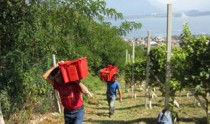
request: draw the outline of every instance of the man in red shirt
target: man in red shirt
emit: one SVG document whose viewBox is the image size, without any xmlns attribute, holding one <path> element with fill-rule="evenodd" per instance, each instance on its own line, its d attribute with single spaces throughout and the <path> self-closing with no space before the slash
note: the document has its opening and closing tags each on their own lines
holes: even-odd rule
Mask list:
<svg viewBox="0 0 210 124">
<path fill-rule="evenodd" d="M 86 94 L 89 92 L 87 87 L 82 83 L 81 84 L 80 80 L 73 82 L 64 83 L 61 72 L 58 66 L 55 66 L 46 71 L 43 75 L 43 77 L 45 80 L 53 85 L 54 89 L 58 91 L 61 99 L 62 104 L 64 107 L 64 116 L 65 124 L 82 124 L 84 117 L 84 107 L 83 102 L 82 93 Z"/>
</svg>

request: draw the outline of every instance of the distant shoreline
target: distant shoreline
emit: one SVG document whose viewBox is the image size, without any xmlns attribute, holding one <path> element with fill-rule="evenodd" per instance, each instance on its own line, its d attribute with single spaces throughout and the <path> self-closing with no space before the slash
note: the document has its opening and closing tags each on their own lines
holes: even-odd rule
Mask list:
<svg viewBox="0 0 210 124">
<path fill-rule="evenodd" d="M 123 38 L 133 38 L 142 37 L 146 37 L 149 30 L 151 32 L 151 36 L 155 37 L 156 36 L 165 37 L 166 35 L 167 20 L 166 18 L 162 18 L 155 17 L 151 18 L 135 18 L 126 20 L 126 21 L 131 22 L 135 22 L 143 24 L 141 29 L 134 30 L 130 32 L 126 35 L 128 36 L 123 36 Z M 182 34 L 183 30 L 183 24 L 187 22 L 192 35 L 203 35 L 210 34 L 210 15 L 208 16 L 200 16 L 182 17 L 174 17 L 172 20 L 172 35 L 178 35 Z M 106 20 L 109 22 L 114 26 L 120 26 L 121 22 L 124 22 L 121 20 Z"/>
<path fill-rule="evenodd" d="M 177 13 L 173 13 L 173 17 L 195 17 L 206 16 L 210 16 L 210 11 L 204 11 L 204 12 L 193 10 L 189 10 L 191 11 Z M 134 15 L 124 15 L 124 19 L 132 19 L 147 18 L 163 18 L 167 17 L 167 13 L 153 13 L 151 14 Z M 106 18 L 106 20 L 115 20 L 111 18 L 110 18 Z"/>
<path fill-rule="evenodd" d="M 125 20 L 130 19 L 128 20 L 133 19 L 148 18 L 165 18 L 168 16 L 164 15 L 130 15 L 128 16 L 124 16 L 124 17 Z M 180 14 L 176 14 L 178 15 L 174 15 L 172 16 L 176 18 L 191 17 L 199 17 L 206 16 L 210 16 L 210 14 L 198 15 L 190 15 Z M 115 19 L 110 18 L 106 18 L 106 20 L 110 20 L 115 21 Z"/>
</svg>

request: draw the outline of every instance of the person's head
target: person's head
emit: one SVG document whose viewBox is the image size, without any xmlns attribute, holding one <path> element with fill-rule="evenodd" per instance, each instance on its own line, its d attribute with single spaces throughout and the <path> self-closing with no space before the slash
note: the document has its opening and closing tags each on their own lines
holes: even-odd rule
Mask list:
<svg viewBox="0 0 210 124">
<path fill-rule="evenodd" d="M 113 82 L 117 80 L 118 80 L 119 76 L 120 75 L 116 73 L 112 76 L 112 80 Z"/>
<path fill-rule="evenodd" d="M 53 76 L 53 79 L 56 83 L 60 85 L 64 83 L 62 75 L 59 67 L 56 67 L 50 74 L 52 78 Z"/>
</svg>

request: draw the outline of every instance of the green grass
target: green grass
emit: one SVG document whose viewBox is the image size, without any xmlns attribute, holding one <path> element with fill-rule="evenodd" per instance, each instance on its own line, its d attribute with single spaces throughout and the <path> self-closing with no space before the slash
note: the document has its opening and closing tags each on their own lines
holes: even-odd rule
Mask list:
<svg viewBox="0 0 210 124">
<path fill-rule="evenodd" d="M 119 101 L 119 95 L 115 103 L 116 110 L 114 115 L 109 119 L 108 112 L 108 106 L 105 93 L 106 91 L 106 84 L 98 79 L 94 78 L 95 77 L 87 76 L 89 77 L 82 81 L 85 83 L 93 94 L 93 98 L 91 100 L 96 102 L 88 102 L 88 98 L 85 96 L 85 115 L 84 119 L 83 124 L 156 124 L 156 119 L 159 113 L 164 107 L 164 97 L 162 97 L 160 92 L 157 89 L 155 92 L 158 97 L 154 97 L 152 100 L 152 109 L 145 108 L 145 92 L 139 90 L 137 86 L 135 86 L 135 92 L 137 97 L 132 99 L 132 95 L 131 90 L 129 93 L 125 93 L 125 85 L 123 81 L 120 81 L 122 89 L 123 95 L 123 101 L 121 104 Z M 178 112 L 179 118 L 179 124 L 206 124 L 205 112 L 200 106 L 194 105 L 194 97 L 192 96 L 187 97 L 187 90 L 177 94 L 175 98 L 180 105 L 180 107 L 175 107 L 174 111 Z M 35 124 L 63 124 L 63 114 L 49 114 L 49 113 L 41 116 L 43 120 Z"/>
<path fill-rule="evenodd" d="M 99 102 L 99 104 L 93 104 L 95 105 L 87 104 L 85 106 L 86 113 L 85 115 L 84 124 L 154 124 L 156 123 L 156 119 L 160 111 L 163 109 L 164 105 L 164 99 L 161 95 L 159 91 L 154 92 L 156 93 L 158 97 L 154 97 L 152 100 L 152 109 L 146 108 L 145 107 L 145 92 L 137 89 L 137 86 L 136 87 L 137 90 L 135 92 L 137 96 L 136 98 L 132 98 L 132 94 L 131 92 L 127 93 L 123 92 L 125 91 L 124 86 L 124 82 L 121 82 L 122 89 L 123 93 L 123 101 L 121 104 L 118 100 L 119 97 L 117 95 L 117 99 L 115 103 L 116 109 L 115 115 L 114 115 L 110 118 L 109 119 L 108 112 L 108 105 L 105 98 L 106 98 L 105 94 L 106 90 L 106 85 L 103 85 L 101 90 L 97 90 L 94 95 L 94 99 L 97 99 Z M 196 105 L 194 105 L 194 97 L 192 96 L 187 97 L 187 92 L 185 91 L 176 96 L 175 98 L 180 105 L 180 108 L 176 107 L 174 111 L 178 112 L 179 118 L 179 124 L 205 124 L 206 122 L 205 115 L 205 111 L 200 107 Z"/>
</svg>

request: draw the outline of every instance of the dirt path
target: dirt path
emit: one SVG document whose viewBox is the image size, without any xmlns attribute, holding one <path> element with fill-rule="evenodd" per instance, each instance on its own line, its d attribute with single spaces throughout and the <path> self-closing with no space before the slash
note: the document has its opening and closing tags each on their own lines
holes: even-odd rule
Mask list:
<svg viewBox="0 0 210 124">
<path fill-rule="evenodd" d="M 126 93 L 125 94 L 125 90 L 123 86 L 125 84 L 122 84 L 123 97 L 123 101 L 121 104 L 119 101 L 119 96 L 117 96 L 117 99 L 115 103 L 116 111 L 115 109 L 115 114 L 110 118 L 108 115 L 108 105 L 106 101 L 105 90 L 106 92 L 106 87 L 104 86 L 102 90 L 94 92 L 93 95 L 94 96 L 91 103 L 85 103 L 85 116 L 83 124 L 155 124 L 158 114 L 162 109 L 164 105 L 163 97 L 162 98 L 158 92 L 156 92 L 157 97 L 153 98 L 152 102 L 153 102 L 152 107 L 154 108 L 150 109 L 145 108 L 145 92 L 140 90 L 136 88 L 136 98 L 132 98 L 132 92 Z M 183 95 L 180 96 L 175 99 L 180 103 L 181 103 L 180 108 L 176 108 L 179 113 L 180 117 L 180 123 L 178 124 L 204 124 L 201 122 L 203 122 L 205 115 L 204 111 L 199 106 L 195 107 L 193 104 L 193 97 L 187 97 Z M 63 115 L 59 114 L 55 114 L 49 113 L 47 117 L 42 116 L 42 121 L 33 123 L 31 124 L 63 124 Z"/>
</svg>

